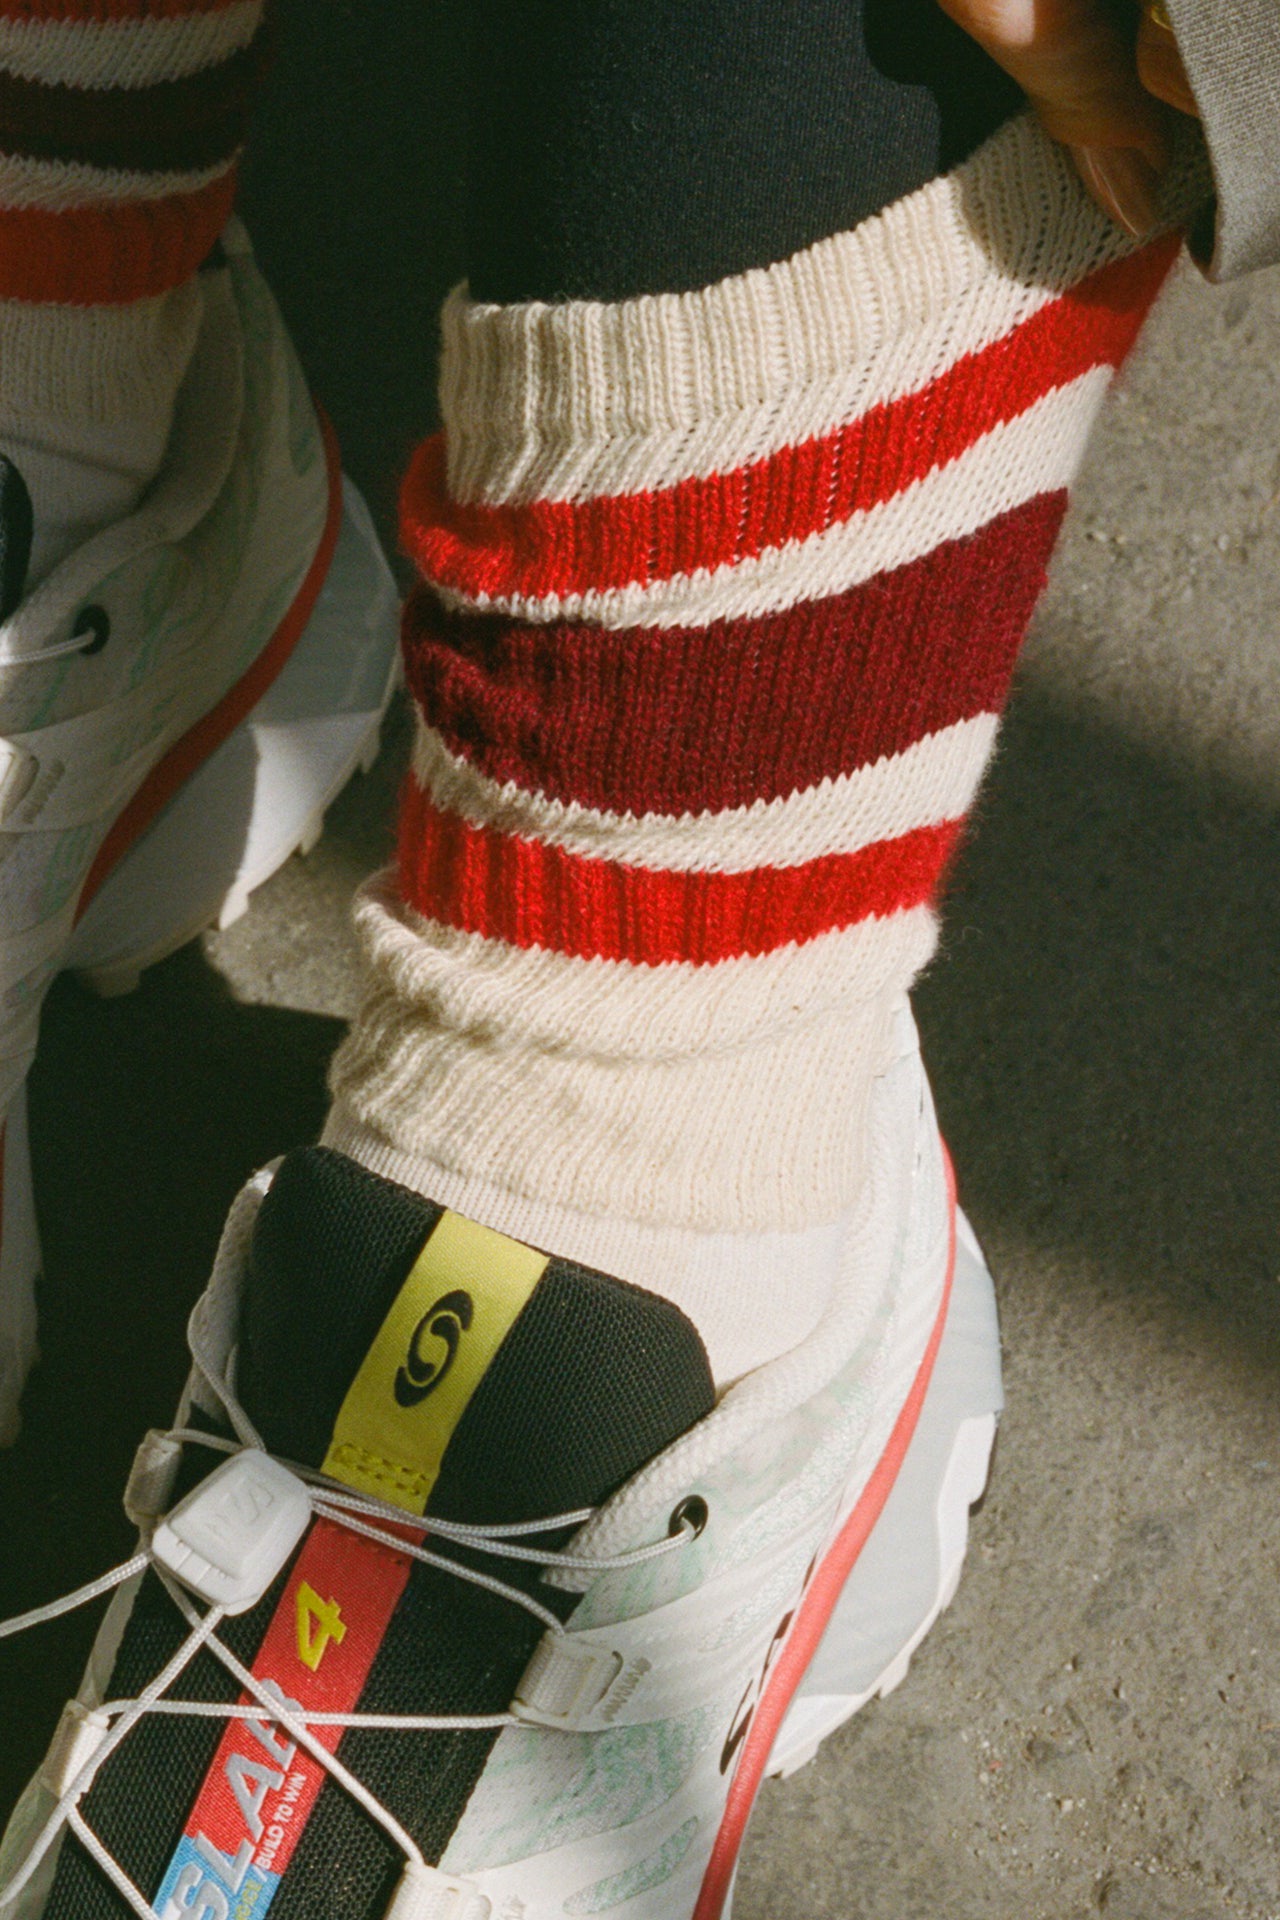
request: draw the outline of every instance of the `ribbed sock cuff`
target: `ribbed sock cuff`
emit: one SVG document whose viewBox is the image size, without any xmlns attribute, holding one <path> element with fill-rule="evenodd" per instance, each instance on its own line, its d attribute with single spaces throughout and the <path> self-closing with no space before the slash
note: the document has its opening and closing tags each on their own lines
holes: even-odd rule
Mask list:
<svg viewBox="0 0 1280 1920">
<path fill-rule="evenodd" d="M 887 1015 L 933 947 L 933 898 L 981 773 L 1089 425 L 1177 250 L 1173 233 L 1139 249 L 1091 203 L 1061 152 L 1026 118 L 1005 128 L 961 168 L 860 226 L 781 263 L 687 295 L 501 310 L 450 303 L 442 380 L 445 435 L 420 453 L 403 492 L 405 538 L 426 579 L 406 614 L 406 663 L 420 725 L 401 818 L 397 892 L 371 893 L 359 916 L 373 984 L 332 1080 L 344 1109 L 381 1141 L 451 1173 L 592 1214 L 713 1230 L 790 1228 L 847 1210 L 863 1172 L 866 1089 L 883 1061 Z"/>
</svg>

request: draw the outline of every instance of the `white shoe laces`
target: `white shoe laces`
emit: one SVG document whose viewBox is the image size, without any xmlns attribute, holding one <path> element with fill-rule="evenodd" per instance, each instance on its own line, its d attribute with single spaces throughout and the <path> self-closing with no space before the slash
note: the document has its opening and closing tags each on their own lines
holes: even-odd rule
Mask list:
<svg viewBox="0 0 1280 1920">
<path fill-rule="evenodd" d="M 84 1819 L 79 1805 L 103 1764 L 146 1714 L 256 1722 L 281 1729 L 363 1808 L 418 1870 L 431 1871 L 414 1839 L 379 1800 L 315 1735 L 313 1728 L 360 1728 L 404 1732 L 495 1730 L 524 1724 L 514 1712 L 474 1715 L 409 1715 L 311 1711 L 287 1699 L 274 1683 L 257 1679 L 217 1634 L 228 1609 L 212 1604 L 203 1614 L 177 1578 L 158 1562 L 148 1538 L 133 1557 L 64 1597 L 0 1622 L 2 1640 L 82 1606 L 153 1569 L 191 1630 L 177 1650 L 136 1698 L 109 1700 L 91 1713 L 103 1735 L 62 1793 L 17 1870 L 0 1892 L 0 1911 L 19 1899 L 64 1828 L 71 1831 L 141 1920 L 155 1920 L 155 1909 Z M 325 1519 L 398 1554 L 442 1570 L 524 1608 L 552 1634 L 568 1639 L 560 1618 L 531 1595 L 491 1575 L 406 1539 L 405 1529 L 419 1524 L 404 1509 L 354 1492 L 311 1468 L 278 1459 L 275 1463 L 305 1485 L 312 1517 Z M 587 1507 L 533 1521 L 493 1525 L 471 1525 L 435 1519 L 421 1522 L 422 1533 L 499 1558 L 595 1575 L 630 1568 L 683 1547 L 700 1529 L 684 1516 L 669 1537 L 623 1554 L 593 1557 L 520 1542 L 559 1529 L 580 1527 L 597 1509 Z M 202 1301 L 190 1316 L 189 1341 L 195 1369 L 223 1406 L 235 1439 L 181 1426 L 156 1437 L 179 1448 L 195 1444 L 232 1457 L 253 1450 L 271 1457 L 223 1373 L 204 1348 Z M 167 1692 L 201 1650 L 215 1657 L 255 1704 L 174 1699 Z"/>
</svg>

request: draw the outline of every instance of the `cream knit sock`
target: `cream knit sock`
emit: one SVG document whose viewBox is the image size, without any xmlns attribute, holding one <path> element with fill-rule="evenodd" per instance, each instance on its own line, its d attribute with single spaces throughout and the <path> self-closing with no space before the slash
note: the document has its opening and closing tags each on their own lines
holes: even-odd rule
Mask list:
<svg viewBox="0 0 1280 1920">
<path fill-rule="evenodd" d="M 1173 235 L 1138 249 L 1089 201 L 1062 152 L 1020 118 L 963 165 L 862 225 L 780 263 L 685 295 L 496 309 L 454 295 L 445 312 L 442 437 L 422 448 L 404 488 L 404 537 L 426 580 L 406 612 L 406 662 L 419 722 L 395 873 L 367 891 L 357 917 L 371 972 L 363 1010 L 334 1064 L 329 1144 L 469 1215 L 664 1293 L 693 1313 L 722 1381 L 802 1338 L 818 1318 L 863 1181 L 869 1087 L 902 1044 L 902 999 L 935 944 L 934 898 L 992 745 L 1008 682 L 1093 416 L 1176 253 Z"/>
<path fill-rule="evenodd" d="M 16 465 L 31 493 L 35 536 L 27 584 L 34 585 L 101 527 L 132 513 L 163 461 L 178 389 L 186 372 L 199 327 L 202 302 L 198 278 L 171 292 L 121 308 L 0 302 L 0 452 Z"/>
</svg>

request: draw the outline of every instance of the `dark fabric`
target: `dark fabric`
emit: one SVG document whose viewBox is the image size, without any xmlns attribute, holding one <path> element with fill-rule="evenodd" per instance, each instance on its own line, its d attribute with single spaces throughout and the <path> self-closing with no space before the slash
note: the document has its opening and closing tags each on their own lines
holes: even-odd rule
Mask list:
<svg viewBox="0 0 1280 1920">
<path fill-rule="evenodd" d="M 215 1754 L 225 1723 L 213 1720 L 152 1717 L 142 1721 L 102 1771 L 85 1797 L 81 1811 L 115 1857 L 150 1896 L 158 1887 L 182 1831 L 191 1802 Z M 148 1574 L 140 1587 L 112 1677 L 112 1697 L 135 1697 L 176 1651 L 188 1629 L 155 1575 Z M 61 1850 L 44 1920 L 133 1920 L 132 1910 L 70 1836 Z M 236 1683 L 211 1654 L 198 1655 L 170 1691 L 173 1697 L 231 1702 L 239 1695 Z M 224 1622 L 220 1635 L 241 1661 L 253 1660 L 287 1579 L 286 1571 L 255 1610 Z"/>
<path fill-rule="evenodd" d="M 661 1297 L 554 1258 L 483 1377 L 453 1434 L 427 1511 L 479 1523 L 527 1519 L 595 1504 L 714 1407 L 714 1389 L 701 1339 L 686 1317 Z M 256 1222 L 241 1313 L 240 1399 L 271 1450 L 317 1466 L 324 1457 L 341 1400 L 442 1209 L 328 1149 L 314 1148 L 286 1157 Z M 504 1712 L 543 1627 L 524 1610 L 441 1569 L 417 1565 L 410 1576 L 358 1701 L 362 1711 L 431 1714 Z M 155 1893 L 226 1723 L 146 1719 L 105 1767 L 85 1799 L 86 1817 L 139 1885 Z M 341 1789 L 326 1781 L 271 1910 L 271 1920 L 381 1920 L 401 1864 L 398 1852 Z M 410 1735 L 353 1729 L 341 1741 L 340 1756 L 414 1834 L 428 1858 L 439 1859 L 497 1737 L 489 1731 Z M 136 1695 L 177 1648 L 185 1628 L 159 1582 L 149 1574 L 141 1588 L 111 1681 L 112 1694 Z M 62 1850 L 45 1920 L 129 1920 L 129 1909 L 73 1841 Z M 538 1569 L 455 1549 L 451 1556 L 483 1567 L 567 1617 L 576 1597 L 540 1585 Z M 257 1654 L 287 1581 L 287 1571 L 257 1608 L 224 1624 L 221 1633 L 246 1664 Z M 174 1690 L 185 1697 L 229 1701 L 238 1689 L 211 1656 L 200 1656 Z M 185 1492 L 217 1459 L 190 1449 Z"/>
<path fill-rule="evenodd" d="M 529 1519 L 601 1503 L 637 1468 L 713 1409 L 714 1389 L 701 1339 L 683 1312 L 665 1299 L 561 1259 L 554 1259 L 496 1355 L 456 1427 L 426 1511 L 445 1518 L 487 1525 Z"/>
<path fill-rule="evenodd" d="M 8 459 L 0 455 L 0 620 L 6 620 L 16 609 L 24 594 L 33 536 L 33 510 L 29 491 L 19 469 Z"/>
<path fill-rule="evenodd" d="M 1017 87 L 929 0 L 551 0 L 467 0 L 472 44 L 468 265 L 471 294 L 482 301 L 618 299 L 646 293 L 687 290 L 771 262 L 854 225 L 958 163 L 1019 107 Z"/>
</svg>

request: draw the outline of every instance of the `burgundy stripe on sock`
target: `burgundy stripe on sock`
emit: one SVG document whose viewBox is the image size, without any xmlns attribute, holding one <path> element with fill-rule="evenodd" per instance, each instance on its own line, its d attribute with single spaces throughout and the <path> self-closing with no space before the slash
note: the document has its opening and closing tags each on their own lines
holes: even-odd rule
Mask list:
<svg viewBox="0 0 1280 1920">
<path fill-rule="evenodd" d="M 733 471 L 683 481 L 668 488 L 623 496 L 509 505 L 454 502 L 448 495 L 442 435 L 419 447 L 402 492 L 402 531 L 407 550 L 427 579 L 467 598 L 537 599 L 648 583 L 734 563 L 790 541 L 804 539 L 890 498 L 970 448 L 978 438 L 1097 365 L 1118 365 L 1128 352 L 1180 241 L 1175 234 L 1099 270 L 993 345 L 966 356 L 924 389 L 877 406 L 837 431 Z"/>
<path fill-rule="evenodd" d="M 402 791 L 399 836 L 399 891 L 409 905 L 437 922 L 521 947 L 541 947 L 569 955 L 655 965 L 679 961 L 707 964 L 808 942 L 824 933 L 921 905 L 933 895 L 960 831 L 958 820 L 928 827 L 849 853 L 831 853 L 796 866 L 739 872 L 657 871 L 570 854 L 561 848 L 480 827 L 439 809 L 410 776 Z"/>
<path fill-rule="evenodd" d="M 721 621 L 700 629 L 600 629 L 568 622 L 534 626 L 505 617 L 446 614 L 429 590 L 418 588 L 406 605 L 404 631 L 408 683 L 421 712 L 452 750 L 493 780 L 607 811 L 672 814 L 722 810 L 789 795 L 901 751 L 930 732 L 1002 707 L 1020 640 L 1040 590 L 1066 504 L 1065 492 L 1035 498 L 971 535 L 841 594 L 773 615 Z"/>
<path fill-rule="evenodd" d="M 62 85 L 47 85 L 0 70 L 0 150 L 23 157 L 134 171 L 197 170 L 230 158 L 243 142 L 250 105 L 270 59 L 269 29 L 265 22 L 251 42 L 218 65 L 181 78 L 136 88 L 85 89 Z"/>
</svg>

